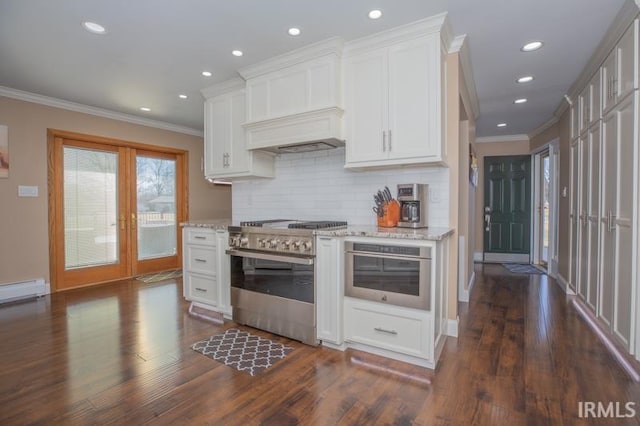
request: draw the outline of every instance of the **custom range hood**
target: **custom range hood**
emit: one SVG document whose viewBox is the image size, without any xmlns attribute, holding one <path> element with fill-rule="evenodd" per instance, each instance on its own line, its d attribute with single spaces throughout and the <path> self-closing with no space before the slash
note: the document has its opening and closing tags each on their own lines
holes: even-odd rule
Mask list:
<svg viewBox="0 0 640 426">
<path fill-rule="evenodd" d="M 239 70 L 240 75 L 246 80 L 246 121 L 243 125 L 246 131 L 247 149 L 282 153 L 303 152 L 335 148 L 344 145 L 342 134 L 342 124 L 343 110 L 340 104 L 340 72 L 342 48 L 342 39 L 335 37 L 285 54 Z"/>
</svg>

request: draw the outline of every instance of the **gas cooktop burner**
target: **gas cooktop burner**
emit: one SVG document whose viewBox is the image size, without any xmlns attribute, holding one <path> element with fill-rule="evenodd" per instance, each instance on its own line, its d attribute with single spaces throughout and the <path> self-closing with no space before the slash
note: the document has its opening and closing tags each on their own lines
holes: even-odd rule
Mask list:
<svg viewBox="0 0 640 426">
<path fill-rule="evenodd" d="M 259 227 L 279 229 L 303 229 L 307 230 L 330 229 L 338 229 L 347 227 L 347 221 L 303 221 L 284 219 L 273 219 L 271 220 L 247 221 L 239 223 L 242 226 Z"/>
</svg>

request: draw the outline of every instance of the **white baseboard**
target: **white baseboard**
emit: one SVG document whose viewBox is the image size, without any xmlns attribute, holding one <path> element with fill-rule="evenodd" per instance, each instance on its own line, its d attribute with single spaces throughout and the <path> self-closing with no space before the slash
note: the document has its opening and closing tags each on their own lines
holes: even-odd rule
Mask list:
<svg viewBox="0 0 640 426">
<path fill-rule="evenodd" d="M 571 295 L 575 295 L 575 293 L 570 287 L 567 279 L 563 277 L 559 272 L 557 275 L 556 281 L 562 290 L 567 294 Z"/>
<path fill-rule="evenodd" d="M 470 277 L 469 281 L 467 285 L 467 288 L 462 290 L 459 296 L 459 301 L 462 302 L 468 303 L 470 299 L 470 295 L 473 287 L 475 283 L 475 271 L 473 271 Z"/>
<path fill-rule="evenodd" d="M 474 252 L 473 257 L 474 258 L 474 262 L 481 263 L 483 262 L 483 252 Z"/>
<path fill-rule="evenodd" d="M 458 331 L 459 317 L 455 318 L 457 319 L 449 319 L 447 320 L 446 329 L 446 334 L 449 336 L 454 337 L 458 337 Z"/>
<path fill-rule="evenodd" d="M 0 285 L 0 303 L 4 303 L 29 298 L 39 297 L 50 294 L 50 283 L 45 283 L 43 278 L 38 278 L 32 280 L 12 283 L 8 283 Z"/>
</svg>

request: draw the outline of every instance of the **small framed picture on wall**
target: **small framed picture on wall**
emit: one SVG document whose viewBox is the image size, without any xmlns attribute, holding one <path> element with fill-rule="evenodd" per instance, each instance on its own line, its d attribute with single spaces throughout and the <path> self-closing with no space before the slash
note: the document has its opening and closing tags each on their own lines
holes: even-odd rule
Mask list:
<svg viewBox="0 0 640 426">
<path fill-rule="evenodd" d="M 0 125 L 0 178 L 8 178 L 9 174 L 9 161 L 8 138 L 8 126 L 4 125 Z"/>
</svg>

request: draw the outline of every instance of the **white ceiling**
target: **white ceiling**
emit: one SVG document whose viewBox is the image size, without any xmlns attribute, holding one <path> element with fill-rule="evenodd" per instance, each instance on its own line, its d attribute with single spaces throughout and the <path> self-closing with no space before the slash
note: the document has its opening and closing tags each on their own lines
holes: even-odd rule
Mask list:
<svg viewBox="0 0 640 426">
<path fill-rule="evenodd" d="M 309 0 L 0 0 L 0 85 L 42 95 L 188 127 L 201 132 L 203 125 L 203 100 L 199 90 L 235 76 L 237 69 L 293 49 L 334 36 L 349 40 L 447 11 L 455 34 L 467 34 L 480 108 L 477 136 L 488 136 L 528 133 L 549 120 L 565 93 L 577 78 L 625 0 Z M 107 27 L 108 34 L 100 36 L 86 32 L 80 24 L 87 19 Z M 542 50 L 523 54 L 519 49 L 526 42 L 536 38 L 546 42 Z M 516 85 L 515 78 L 532 73 L 536 80 L 526 85 Z M 373 8 L 380 8 L 385 15 L 377 21 L 369 20 L 366 15 Z M 292 26 L 300 27 L 302 34 L 294 39 L 285 32 Z M 526 96 L 530 102 L 514 106 L 513 99 Z M 239 58 L 231 55 L 233 49 L 244 50 L 244 56 Z M 507 128 L 496 129 L 497 122 L 508 122 Z M 214 75 L 208 79 L 200 74 L 209 69 Z M 146 114 L 138 109 L 146 105 L 153 110 Z M 178 99 L 180 92 L 189 95 L 187 100 Z"/>
</svg>

